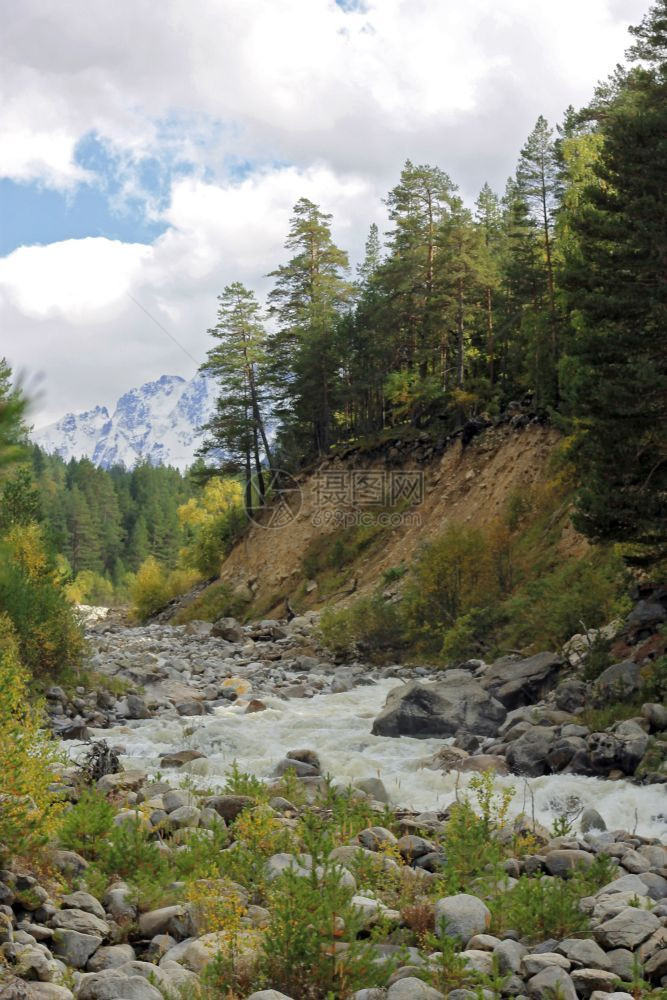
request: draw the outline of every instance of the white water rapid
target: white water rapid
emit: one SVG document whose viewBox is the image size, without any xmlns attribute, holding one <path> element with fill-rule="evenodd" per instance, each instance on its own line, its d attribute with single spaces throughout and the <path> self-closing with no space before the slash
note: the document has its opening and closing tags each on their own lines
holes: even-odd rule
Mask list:
<svg viewBox="0 0 667 1000">
<path fill-rule="evenodd" d="M 153 774 L 159 770 L 176 786 L 186 777 L 198 786 L 219 790 L 225 783 L 226 773 L 236 759 L 241 770 L 266 778 L 287 751 L 300 748 L 315 749 L 321 758 L 323 773 L 331 775 L 339 784 L 349 784 L 360 778 L 381 777 L 393 804 L 421 811 L 442 809 L 454 799 L 456 772 L 443 773 L 423 767 L 421 763 L 443 745 L 443 740 L 375 737 L 370 732 L 373 718 L 381 711 L 388 691 L 398 684 L 394 678 L 369 686 L 362 686 L 341 694 L 319 694 L 311 699 L 263 697 L 268 710 L 245 715 L 245 700 L 216 709 L 213 715 L 187 718 L 160 717 L 128 723 L 111 729 L 92 731 L 93 738 L 124 747 L 123 764 L 125 768 L 141 768 Z M 596 808 L 611 829 L 621 829 L 647 836 L 667 836 L 667 788 L 663 785 L 636 786 L 626 781 L 608 781 L 573 775 L 552 775 L 528 780 L 529 792 L 523 779 L 513 776 L 496 779 L 499 784 L 514 787 L 513 811 L 531 813 L 549 829 L 555 817 L 579 803 Z M 207 755 L 174 772 L 158 766 L 160 756 L 169 752 L 191 748 Z"/>
</svg>

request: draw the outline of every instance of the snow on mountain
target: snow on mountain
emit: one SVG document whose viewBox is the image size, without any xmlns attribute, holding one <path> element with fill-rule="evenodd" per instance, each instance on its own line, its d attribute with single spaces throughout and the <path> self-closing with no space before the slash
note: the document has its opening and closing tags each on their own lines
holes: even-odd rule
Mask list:
<svg viewBox="0 0 667 1000">
<path fill-rule="evenodd" d="M 55 423 L 33 432 L 33 440 L 47 452 L 57 453 L 64 459 L 88 457 L 97 465 L 106 468 L 119 463 L 131 469 L 138 461 L 147 460 L 154 464 L 171 465 L 183 470 L 192 464 L 195 452 L 203 440 L 199 429 L 208 419 L 213 410 L 216 392 L 213 381 L 197 373 L 189 382 L 178 376 L 163 375 L 157 380 L 132 389 L 120 397 L 111 416 L 105 406 L 78 414 L 69 413 Z"/>
</svg>

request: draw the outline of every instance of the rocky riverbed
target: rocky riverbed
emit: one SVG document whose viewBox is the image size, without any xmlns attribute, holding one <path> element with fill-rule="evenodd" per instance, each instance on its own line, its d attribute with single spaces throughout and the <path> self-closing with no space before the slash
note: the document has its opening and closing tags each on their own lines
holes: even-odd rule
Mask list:
<svg viewBox="0 0 667 1000">
<path fill-rule="evenodd" d="M 667 804 L 661 748 L 667 727 L 663 703 L 643 701 L 634 716 L 597 733 L 580 722 L 590 700 L 603 704 L 619 677 L 640 695 L 645 658 L 656 654 L 660 603 L 646 599 L 614 633 L 620 657 L 591 682 L 582 681 L 581 665 L 592 637 L 575 639 L 564 651 L 462 664 L 454 671 L 333 662 L 317 642 L 313 616 L 241 626 L 236 621 L 126 627 L 90 614 L 90 663 L 99 681 L 95 691 L 48 691 L 50 718 L 73 762 L 61 775 L 63 794 L 79 810 L 77 824 L 51 854 L 52 875 L 29 870 L 19 859 L 0 875 L 0 997 L 10 1000 L 154 1000 L 183 997 L 313 1000 L 330 995 L 358 1000 L 471 1000 L 500 997 L 630 1000 L 667 997 Z M 285 899 L 292 899 L 300 932 L 316 934 L 308 961 L 298 949 L 279 962 L 274 951 Z M 113 806 L 104 845 L 86 840 L 87 783 Z M 322 930 L 315 912 L 332 901 Z M 124 837 L 136 828 L 143 852 Z"/>
</svg>

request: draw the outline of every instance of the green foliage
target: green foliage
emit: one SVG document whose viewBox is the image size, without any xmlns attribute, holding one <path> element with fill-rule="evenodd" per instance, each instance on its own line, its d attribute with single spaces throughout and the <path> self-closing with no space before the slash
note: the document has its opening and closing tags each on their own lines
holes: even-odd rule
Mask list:
<svg viewBox="0 0 667 1000">
<path fill-rule="evenodd" d="M 327 607 L 322 614 L 319 625 L 319 632 L 325 645 L 337 653 L 348 654 L 354 652 L 355 648 L 362 647 L 365 653 L 374 654 L 397 649 L 404 643 L 400 618 L 396 606 L 388 603 L 379 596 L 360 598 L 345 608 Z"/>
<path fill-rule="evenodd" d="M 223 617 L 233 617 L 241 620 L 247 615 L 247 601 L 225 581 L 217 581 L 208 587 L 192 601 L 178 611 L 174 617 L 175 624 L 181 624 L 195 620 L 200 620 L 213 622 Z"/>
<path fill-rule="evenodd" d="M 635 60 L 650 55 L 650 63 L 619 73 L 612 93 L 600 94 L 589 114 L 598 118 L 601 143 L 591 179 L 571 217 L 573 239 L 566 258 L 563 277 L 568 308 L 573 311 L 573 326 L 560 372 L 562 390 L 573 416 L 575 433 L 572 454 L 578 469 L 577 526 L 592 538 L 636 544 L 636 559 L 648 563 L 665 555 L 667 544 L 664 498 L 667 487 L 664 428 L 667 412 L 667 352 L 664 335 L 667 318 L 662 261 L 666 252 L 667 212 L 662 194 L 667 183 L 667 162 L 664 137 L 667 124 L 667 62 L 664 45 L 664 4 L 656 4 L 634 32 L 639 41 L 628 55 Z"/>
<path fill-rule="evenodd" d="M 33 857 L 45 844 L 57 824 L 62 805 L 59 798 L 53 766 L 60 760 L 58 747 L 43 730 L 44 721 L 41 706 L 32 704 L 29 699 L 29 675 L 19 659 L 19 645 L 15 631 L 8 616 L 0 613 L 0 747 L 0 858 Z"/>
<path fill-rule="evenodd" d="M 243 505 L 243 491 L 239 482 L 233 479 L 216 479 L 207 482 L 200 497 L 192 498 L 184 505 L 178 511 L 180 523 L 188 528 L 191 536 L 181 552 L 182 561 L 206 576 L 217 576 L 223 560 L 247 526 L 247 518 Z"/>
<path fill-rule="evenodd" d="M 4 611 L 10 618 L 16 631 L 21 660 L 35 678 L 57 675 L 59 671 L 78 664 L 84 652 L 82 633 L 64 589 L 62 579 L 45 544 L 40 527 L 34 523 L 24 525 L 15 525 L 4 540 L 0 539 L 2 558 L 0 565 L 0 611 Z"/>
<path fill-rule="evenodd" d="M 588 916 L 581 910 L 579 901 L 584 894 L 577 879 L 567 881 L 546 877 L 530 877 L 523 875 L 512 888 L 501 894 L 491 902 L 492 916 L 492 933 L 500 933 L 510 927 L 518 932 L 521 937 L 533 943 L 553 937 L 560 939 L 572 936 L 584 936 L 589 928 Z"/>
<path fill-rule="evenodd" d="M 490 871 L 497 880 L 500 876 L 498 865 L 506 853 L 498 836 L 506 829 L 508 818 L 508 809 L 514 793 L 512 789 L 495 790 L 493 773 L 488 772 L 480 775 L 473 775 L 469 784 L 469 793 L 460 796 L 452 807 L 446 830 L 446 861 L 441 877 L 448 894 L 465 891 L 473 878 Z"/>
<path fill-rule="evenodd" d="M 219 298 L 218 324 L 208 332 L 216 342 L 201 369 L 216 378 L 220 389 L 214 414 L 205 426 L 208 436 L 201 451 L 202 454 L 217 453 L 221 450 L 243 469 L 246 479 L 246 508 L 253 506 L 252 491 L 249 482 L 252 469 L 256 478 L 260 504 L 265 500 L 265 471 L 263 463 L 271 467 L 272 459 L 266 428 L 267 392 L 267 337 L 263 326 L 260 307 L 254 294 L 237 281 L 225 287 Z"/>
<path fill-rule="evenodd" d="M 168 570 L 153 557 L 149 556 L 139 568 L 131 588 L 134 616 L 142 622 L 166 606 L 171 600 L 187 591 L 200 579 L 197 571 L 180 569 Z"/>
<path fill-rule="evenodd" d="M 362 924 L 361 916 L 351 902 L 353 890 L 342 884 L 339 870 L 328 858 L 331 842 L 317 828 L 316 820 L 303 827 L 304 849 L 313 859 L 310 876 L 303 877 L 288 868 L 272 885 L 269 892 L 270 923 L 262 938 L 260 966 L 265 980 L 273 988 L 304 1000 L 323 1000 L 328 997 L 348 998 L 357 990 L 383 984 L 391 969 L 391 963 L 379 962 L 372 940 L 357 940 Z M 347 946 L 344 952 L 338 948 L 341 942 Z"/>
<path fill-rule="evenodd" d="M 95 861 L 104 855 L 108 839 L 112 831 L 115 810 L 104 794 L 92 789 L 84 789 L 81 793 L 79 800 L 64 814 L 58 832 L 58 839 L 63 848 L 79 853 L 88 860 Z"/>
</svg>

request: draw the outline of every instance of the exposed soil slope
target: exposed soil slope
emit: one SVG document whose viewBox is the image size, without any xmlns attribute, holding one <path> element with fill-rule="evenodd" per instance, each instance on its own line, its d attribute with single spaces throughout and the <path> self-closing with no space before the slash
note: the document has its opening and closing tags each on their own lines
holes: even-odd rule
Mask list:
<svg viewBox="0 0 667 1000">
<path fill-rule="evenodd" d="M 424 476 L 424 500 L 412 511 L 419 514 L 419 523 L 407 523 L 385 530 L 359 560 L 344 569 L 347 578 L 328 600 L 344 600 L 351 591 L 362 592 L 376 588 L 383 572 L 398 565 L 409 565 L 418 546 L 442 531 L 446 523 L 485 525 L 498 514 L 511 496 L 548 480 L 553 474 L 549 463 L 561 435 L 553 428 L 532 424 L 517 430 L 506 425 L 486 430 L 464 449 L 457 438 L 443 453 L 422 464 L 414 460 L 419 451 L 402 450 L 400 457 L 390 441 L 381 455 L 357 453 L 331 458 L 319 468 L 330 471 L 352 469 L 422 471 Z M 316 538 L 340 529 L 333 524 L 317 525 L 317 489 L 320 475 L 316 472 L 299 477 L 304 501 L 300 513 L 292 522 L 277 530 L 253 525 L 222 564 L 221 579 L 252 594 L 254 607 L 265 613 L 279 608 L 286 598 L 293 599 L 304 579 L 303 556 Z M 570 528 L 565 529 L 561 542 L 565 556 L 583 552 L 587 543 Z M 307 596 L 300 595 L 299 606 L 315 606 L 324 602 L 314 587 Z"/>
</svg>

